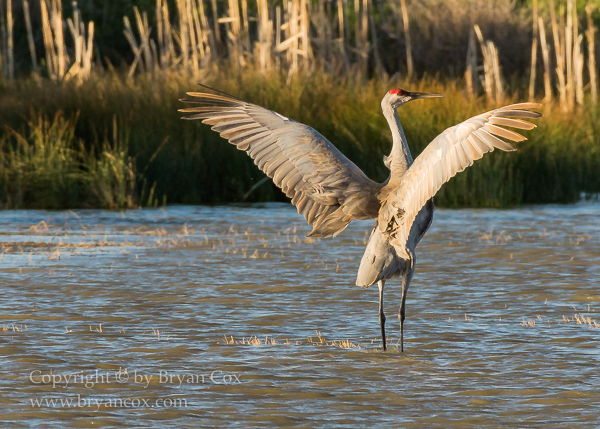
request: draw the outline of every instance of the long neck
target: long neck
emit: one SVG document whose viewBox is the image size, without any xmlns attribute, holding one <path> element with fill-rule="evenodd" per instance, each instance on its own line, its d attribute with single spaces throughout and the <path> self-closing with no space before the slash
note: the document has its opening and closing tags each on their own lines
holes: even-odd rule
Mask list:
<svg viewBox="0 0 600 429">
<path fill-rule="evenodd" d="M 410 166 L 413 161 L 396 109 L 391 106 L 384 106 L 383 111 L 384 115 L 387 120 L 391 130 L 393 138 L 393 146 L 389 157 L 390 161 L 390 167 L 391 173 L 389 182 L 394 182 L 399 181 L 402 176 Z"/>
</svg>

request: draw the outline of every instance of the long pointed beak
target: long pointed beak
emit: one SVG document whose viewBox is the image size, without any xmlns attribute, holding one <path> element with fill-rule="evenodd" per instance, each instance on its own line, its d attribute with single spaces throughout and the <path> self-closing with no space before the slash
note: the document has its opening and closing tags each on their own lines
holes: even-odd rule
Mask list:
<svg viewBox="0 0 600 429">
<path fill-rule="evenodd" d="M 443 94 L 437 93 L 431 93 L 415 92 L 411 92 L 410 91 L 409 96 L 414 99 L 433 98 L 438 98 L 443 97 Z"/>
</svg>

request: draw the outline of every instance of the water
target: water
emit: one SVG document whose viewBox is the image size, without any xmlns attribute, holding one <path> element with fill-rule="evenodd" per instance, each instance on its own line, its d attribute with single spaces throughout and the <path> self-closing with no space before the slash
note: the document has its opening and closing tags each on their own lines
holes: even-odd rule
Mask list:
<svg viewBox="0 0 600 429">
<path fill-rule="evenodd" d="M 289 204 L 207 207 L 178 207 L 124 212 L 88 211 L 66 212 L 0 211 L 2 295 L 0 301 L 0 426 L 35 427 L 136 427 L 263 426 L 495 427 L 551 426 L 586 427 L 597 425 L 599 404 L 600 262 L 600 203 L 582 203 L 571 206 L 545 206 L 506 210 L 437 210 L 432 227 L 418 248 L 417 270 L 408 295 L 405 354 L 397 350 L 399 280 L 387 282 L 386 301 L 390 347 L 385 354 L 380 347 L 376 287 L 365 290 L 353 284 L 371 222 L 354 223 L 337 239 L 305 240 L 308 228 Z"/>
</svg>

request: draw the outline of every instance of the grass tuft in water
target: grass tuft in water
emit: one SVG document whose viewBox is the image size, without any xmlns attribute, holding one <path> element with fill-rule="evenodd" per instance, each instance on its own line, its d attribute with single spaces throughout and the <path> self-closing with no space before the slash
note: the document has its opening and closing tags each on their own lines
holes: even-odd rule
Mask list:
<svg viewBox="0 0 600 429">
<path fill-rule="evenodd" d="M 25 132 L 19 132 L 14 129 L 7 129 L 0 139 L 0 208 L 35 208 L 54 209 L 70 207 L 132 208 L 137 206 L 138 197 L 136 188 L 137 180 L 133 158 L 129 154 L 127 139 L 118 135 L 115 120 L 113 142 L 106 139 L 97 147 L 93 146 L 86 147 L 84 141 L 75 138 L 78 113 L 66 117 L 59 109 L 50 120 L 47 114 L 34 112 L 25 127 Z"/>
</svg>

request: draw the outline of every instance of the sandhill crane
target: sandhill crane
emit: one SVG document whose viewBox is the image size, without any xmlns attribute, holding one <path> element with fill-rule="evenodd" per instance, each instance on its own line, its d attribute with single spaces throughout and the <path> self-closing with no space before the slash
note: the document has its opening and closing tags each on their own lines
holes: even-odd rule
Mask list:
<svg viewBox="0 0 600 429">
<path fill-rule="evenodd" d="M 399 312 L 401 352 L 403 348 L 406 297 L 416 264 L 415 248 L 432 223 L 434 208 L 433 197 L 443 184 L 495 148 L 506 152 L 516 149 L 502 138 L 516 142 L 526 140 L 522 135 L 502 127 L 530 130 L 536 125 L 522 119 L 540 118 L 542 114 L 529 110 L 542 107 L 536 103 L 523 103 L 506 106 L 483 113 L 445 130 L 433 140 L 417 158 L 413 161 L 397 112 L 400 106 L 412 100 L 441 97 L 441 94 L 410 92 L 400 89 L 393 89 L 386 93 L 380 105 L 391 129 L 393 140 L 391 152 L 383 161 L 390 172 L 388 179 L 382 183 L 372 181 L 324 137 L 312 128 L 272 111 L 225 94 L 219 95 L 193 92 L 187 93 L 190 98 L 181 101 L 200 105 L 179 110 L 191 114 L 183 119 L 200 119 L 239 149 L 247 152 L 258 166 L 291 200 L 313 229 L 308 235 L 314 237 L 337 236 L 353 219 L 377 219 L 359 267 L 356 284 L 365 288 L 377 282 L 379 290 L 379 318 L 384 351 L 386 344 L 383 292 L 386 280 L 402 275 L 401 303 Z"/>
</svg>

